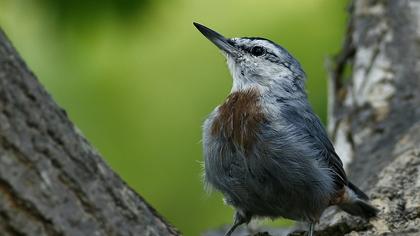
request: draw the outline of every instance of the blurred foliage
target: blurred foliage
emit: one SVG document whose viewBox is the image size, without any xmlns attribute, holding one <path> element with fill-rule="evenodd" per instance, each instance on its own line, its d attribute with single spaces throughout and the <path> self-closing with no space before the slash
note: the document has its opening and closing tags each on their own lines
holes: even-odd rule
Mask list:
<svg viewBox="0 0 420 236">
<path fill-rule="evenodd" d="M 151 0 L 38 0 L 42 6 L 49 8 L 50 12 L 55 15 L 60 23 L 63 21 L 70 22 L 78 22 L 82 23 L 86 21 L 90 21 L 102 16 L 110 13 L 116 15 L 115 20 L 123 20 L 139 13 L 139 11 L 147 7 Z"/>
<path fill-rule="evenodd" d="M 105 0 L 101 1 L 27 0 L 0 0 L 0 24 L 28 63 L 59 104 L 67 110 L 71 118 L 103 155 L 111 166 L 135 189 L 186 235 L 199 235 L 203 230 L 231 222 L 233 211 L 222 203 L 220 194 L 209 195 L 204 192 L 201 177 L 201 125 L 207 114 L 218 104 L 222 102 L 230 90 L 231 79 L 221 54 L 192 25 L 192 21 L 200 22 L 227 36 L 262 36 L 273 40 L 283 45 L 301 62 L 308 76 L 308 90 L 310 100 L 319 116 L 325 121 L 327 92 L 326 77 L 324 66 L 325 58 L 338 51 L 345 28 L 346 2 L 333 0 L 268 0 L 264 1 L 246 0 L 183 0 L 163 1 Z M 275 221 L 282 225 L 286 221 Z"/>
</svg>

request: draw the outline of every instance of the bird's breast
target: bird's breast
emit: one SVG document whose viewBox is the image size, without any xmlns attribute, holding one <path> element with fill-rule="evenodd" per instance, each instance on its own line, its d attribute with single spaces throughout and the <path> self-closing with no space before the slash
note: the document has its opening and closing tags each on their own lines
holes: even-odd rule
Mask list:
<svg viewBox="0 0 420 236">
<path fill-rule="evenodd" d="M 228 96 L 226 100 L 219 108 L 211 126 L 211 134 L 214 136 L 221 137 L 229 142 L 232 142 L 236 146 L 242 148 L 245 152 L 250 150 L 257 140 L 260 126 L 266 119 L 266 118 L 261 108 L 260 93 L 257 89 L 251 88 L 250 89 L 233 92 Z"/>
</svg>

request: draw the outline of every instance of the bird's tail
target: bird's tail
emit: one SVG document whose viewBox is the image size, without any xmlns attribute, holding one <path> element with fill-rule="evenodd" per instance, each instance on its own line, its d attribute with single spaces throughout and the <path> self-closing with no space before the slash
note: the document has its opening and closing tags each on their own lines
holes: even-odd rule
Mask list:
<svg viewBox="0 0 420 236">
<path fill-rule="evenodd" d="M 345 196 L 342 201 L 338 205 L 341 209 L 350 214 L 353 215 L 362 217 L 366 219 L 372 218 L 377 216 L 379 210 L 367 202 L 369 201 L 368 196 L 362 191 L 350 182 L 346 188 Z"/>
</svg>

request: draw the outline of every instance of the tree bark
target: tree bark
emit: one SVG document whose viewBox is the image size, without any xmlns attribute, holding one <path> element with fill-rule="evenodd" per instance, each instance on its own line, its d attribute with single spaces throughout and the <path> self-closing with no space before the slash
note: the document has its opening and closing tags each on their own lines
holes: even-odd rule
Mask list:
<svg viewBox="0 0 420 236">
<path fill-rule="evenodd" d="M 363 235 L 420 235 L 420 0 L 353 0 L 349 9 L 350 18 L 348 28 L 342 50 L 331 64 L 329 90 L 329 122 L 328 127 L 337 152 L 343 161 L 349 175 L 349 179 L 370 195 L 372 203 L 380 209 L 380 215 L 369 222 L 333 209 L 326 212 L 317 228 L 316 236 Z M 283 235 L 288 234 L 281 231 L 266 229 L 273 235 Z M 213 236 L 222 235 L 220 231 L 214 231 L 207 234 Z M 234 235 L 247 235 L 243 230 Z M 292 235 L 305 235 L 302 231 Z"/>
<path fill-rule="evenodd" d="M 388 233 L 399 235 L 420 235 L 420 66 L 420 0 L 354 0 L 350 8 L 350 22 L 344 46 L 336 61 L 335 69 L 331 72 L 329 128 L 338 153 L 343 160 L 351 180 L 371 195 L 372 203 L 382 210 L 378 218 L 366 223 L 340 213 L 327 219 L 328 225 L 340 226 L 339 234 L 351 233 L 351 235 L 377 235 Z M 345 74 L 346 67 L 351 68 L 351 76 Z"/>
<path fill-rule="evenodd" d="M 98 153 L 69 120 L 64 110 L 58 107 L 30 71 L 7 39 L 4 33 L 0 30 L 0 235 L 90 235 L 179 235 L 176 229 L 171 226 L 140 196 L 123 182 L 106 164 Z"/>
</svg>

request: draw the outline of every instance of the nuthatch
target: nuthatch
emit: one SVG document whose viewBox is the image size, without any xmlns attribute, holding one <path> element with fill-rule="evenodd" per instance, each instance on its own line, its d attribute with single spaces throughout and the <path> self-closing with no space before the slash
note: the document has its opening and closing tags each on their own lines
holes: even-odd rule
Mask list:
<svg viewBox="0 0 420 236">
<path fill-rule="evenodd" d="M 208 39 L 220 49 L 226 57 L 228 66 L 233 78 L 233 87 L 225 102 L 214 109 L 203 125 L 203 139 L 205 178 L 207 184 L 223 193 L 226 203 L 235 208 L 234 223 L 227 232 L 226 236 L 231 235 L 235 228 L 244 223 L 248 223 L 254 217 L 285 218 L 309 223 L 309 235 L 313 235 L 315 225 L 326 208 L 335 205 L 348 213 L 368 219 L 377 215 L 378 210 L 368 203 L 368 197 L 347 179 L 342 163 L 327 135 L 325 130 L 319 119 L 314 113 L 308 101 L 305 89 L 305 74 L 298 61 L 282 47 L 269 40 L 256 37 L 226 38 L 214 31 L 195 22 L 195 27 Z"/>
</svg>

